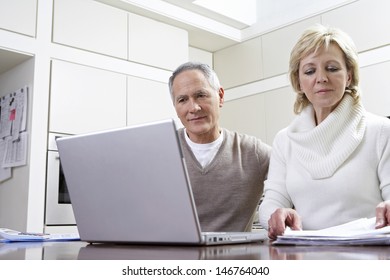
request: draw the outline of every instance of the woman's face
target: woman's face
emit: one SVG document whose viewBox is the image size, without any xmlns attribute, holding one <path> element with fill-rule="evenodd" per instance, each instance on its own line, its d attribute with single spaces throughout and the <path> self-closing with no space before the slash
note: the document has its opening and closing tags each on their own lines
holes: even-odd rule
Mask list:
<svg viewBox="0 0 390 280">
<path fill-rule="evenodd" d="M 317 123 L 321 122 L 340 102 L 345 92 L 345 88 L 349 86 L 351 81 L 351 72 L 347 70 L 346 64 L 343 52 L 336 44 L 333 43 L 329 45 L 328 49 L 322 48 L 315 53 L 311 53 L 301 60 L 299 68 L 299 81 L 301 90 L 312 104 L 316 113 Z"/>
</svg>

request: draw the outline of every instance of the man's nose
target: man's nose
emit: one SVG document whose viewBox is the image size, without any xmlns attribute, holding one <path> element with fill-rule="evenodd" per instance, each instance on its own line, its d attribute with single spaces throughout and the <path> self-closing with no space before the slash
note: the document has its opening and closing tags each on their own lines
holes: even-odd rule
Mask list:
<svg viewBox="0 0 390 280">
<path fill-rule="evenodd" d="M 200 110 L 201 110 L 201 108 L 199 104 L 195 101 L 191 101 L 190 105 L 191 107 L 190 106 L 190 111 L 191 113 L 196 112 Z"/>
</svg>

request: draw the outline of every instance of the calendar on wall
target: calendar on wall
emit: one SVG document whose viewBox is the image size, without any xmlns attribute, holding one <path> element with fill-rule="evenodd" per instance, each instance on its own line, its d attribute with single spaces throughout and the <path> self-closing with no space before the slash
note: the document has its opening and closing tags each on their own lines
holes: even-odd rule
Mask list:
<svg viewBox="0 0 390 280">
<path fill-rule="evenodd" d="M 27 127 L 28 93 L 29 89 L 27 85 L 10 93 L 0 96 L 0 183 L 12 177 L 12 168 L 19 166 L 26 165 L 27 161 L 27 139 L 28 141 Z"/>
</svg>

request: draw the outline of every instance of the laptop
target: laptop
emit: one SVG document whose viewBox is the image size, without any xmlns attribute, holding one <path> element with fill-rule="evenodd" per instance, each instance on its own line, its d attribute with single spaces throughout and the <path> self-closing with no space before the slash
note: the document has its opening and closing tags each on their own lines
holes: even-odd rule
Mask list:
<svg viewBox="0 0 390 280">
<path fill-rule="evenodd" d="M 169 119 L 138 125 L 73 136 L 63 137 L 56 140 L 61 162 L 81 240 L 93 243 L 101 243 L 162 244 L 176 244 L 201 245 L 238 243 L 262 241 L 268 237 L 265 230 L 254 232 L 226 232 L 222 233 L 212 232 L 205 233 L 201 231 L 190 183 L 174 120 Z"/>
</svg>

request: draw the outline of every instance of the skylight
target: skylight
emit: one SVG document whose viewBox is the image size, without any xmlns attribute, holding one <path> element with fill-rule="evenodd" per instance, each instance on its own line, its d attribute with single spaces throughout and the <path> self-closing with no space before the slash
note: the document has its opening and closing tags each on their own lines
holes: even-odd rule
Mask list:
<svg viewBox="0 0 390 280">
<path fill-rule="evenodd" d="M 249 26 L 257 22 L 257 15 L 256 0 L 239 0 L 241 1 L 233 0 L 196 0 L 192 3 L 207 9 L 245 24 Z"/>
</svg>

